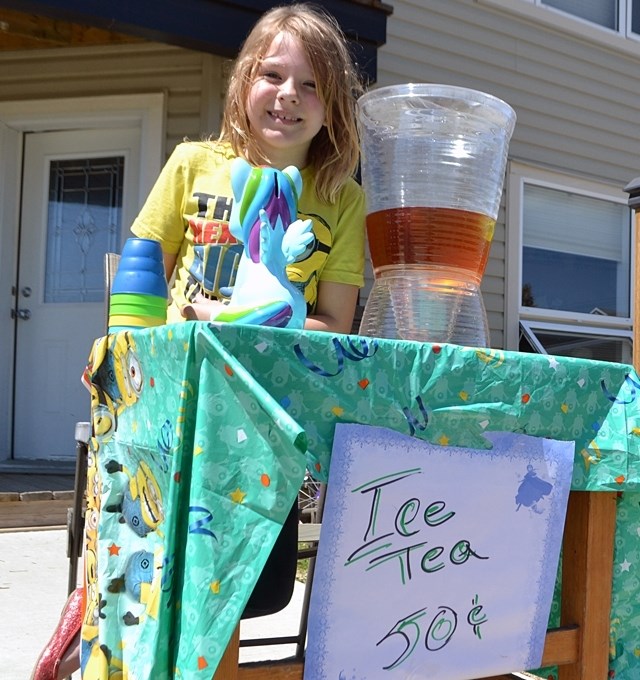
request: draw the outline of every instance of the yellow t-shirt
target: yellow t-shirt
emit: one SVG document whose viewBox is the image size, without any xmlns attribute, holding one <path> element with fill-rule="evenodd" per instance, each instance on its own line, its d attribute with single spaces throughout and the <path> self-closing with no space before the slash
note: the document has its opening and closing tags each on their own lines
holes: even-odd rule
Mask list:
<svg viewBox="0 0 640 680">
<path fill-rule="evenodd" d="M 211 142 L 186 142 L 178 145 L 167 162 L 131 230 L 137 237 L 157 239 L 165 252 L 177 254 L 175 281 L 171 293 L 172 300 L 168 314 L 168 322 L 184 320 L 178 309 L 200 293 L 211 299 L 219 297 L 219 289 L 233 284 L 243 246 L 229 232 L 229 217 L 233 199 L 230 178 L 231 161 L 235 156 L 228 145 Z M 309 315 L 315 311 L 319 281 L 327 281 L 363 286 L 364 282 L 365 199 L 363 190 L 354 179 L 345 183 L 336 201 L 331 204 L 320 202 L 315 194 L 313 173 L 309 168 L 301 170 L 303 189 L 298 202 L 298 218 L 312 220 L 314 240 L 296 262 L 286 268 L 289 279 L 303 291 Z"/>
</svg>

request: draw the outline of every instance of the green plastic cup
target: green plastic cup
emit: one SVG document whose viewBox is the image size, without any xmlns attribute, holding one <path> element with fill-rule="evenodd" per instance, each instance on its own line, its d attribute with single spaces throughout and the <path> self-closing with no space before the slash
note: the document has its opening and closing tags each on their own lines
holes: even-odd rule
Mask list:
<svg viewBox="0 0 640 680">
<path fill-rule="evenodd" d="M 115 304 L 142 304 L 149 308 L 154 308 L 166 310 L 168 302 L 167 298 L 163 297 L 143 294 L 131 293 L 115 293 L 110 295 L 110 305 Z"/>
</svg>

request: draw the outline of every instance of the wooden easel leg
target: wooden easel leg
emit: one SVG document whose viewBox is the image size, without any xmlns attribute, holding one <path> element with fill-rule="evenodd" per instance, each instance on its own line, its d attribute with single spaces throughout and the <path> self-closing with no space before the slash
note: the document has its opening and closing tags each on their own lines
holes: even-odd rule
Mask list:
<svg viewBox="0 0 640 680">
<path fill-rule="evenodd" d="M 601 680 L 608 676 L 608 656 L 614 541 L 616 521 L 616 495 L 612 492 L 589 492 L 575 491 L 570 493 L 565 528 L 563 547 L 562 598 L 561 625 L 575 624 L 579 625 L 580 639 L 577 663 L 559 666 L 559 680 Z"/>
<path fill-rule="evenodd" d="M 239 622 L 231 637 L 223 656 L 212 680 L 237 680 L 239 671 L 239 651 L 240 625 Z"/>
</svg>

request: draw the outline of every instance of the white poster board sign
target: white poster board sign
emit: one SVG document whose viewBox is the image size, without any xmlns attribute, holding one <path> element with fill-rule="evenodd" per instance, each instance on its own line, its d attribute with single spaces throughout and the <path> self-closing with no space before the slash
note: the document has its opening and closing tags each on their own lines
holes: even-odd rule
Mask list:
<svg viewBox="0 0 640 680">
<path fill-rule="evenodd" d="M 574 444 L 509 433 L 487 433 L 493 449 L 481 450 L 438 446 L 382 428 L 354 425 L 337 425 L 309 613 L 309 635 L 304 680 L 466 680 L 539 667 L 554 588 L 574 457 Z"/>
</svg>

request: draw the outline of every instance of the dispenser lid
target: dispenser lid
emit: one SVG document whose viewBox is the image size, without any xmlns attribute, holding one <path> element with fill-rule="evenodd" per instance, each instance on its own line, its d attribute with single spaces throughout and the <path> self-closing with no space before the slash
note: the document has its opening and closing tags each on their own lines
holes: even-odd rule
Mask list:
<svg viewBox="0 0 640 680">
<path fill-rule="evenodd" d="M 629 193 L 629 199 L 628 203 L 630 207 L 636 209 L 640 208 L 640 177 L 637 177 L 630 182 L 624 189 L 625 192 Z"/>
</svg>

